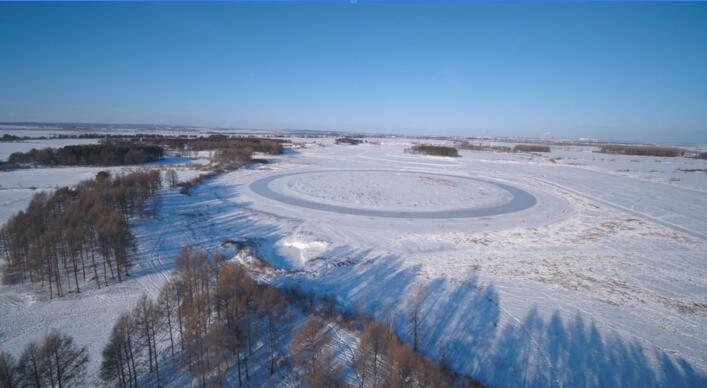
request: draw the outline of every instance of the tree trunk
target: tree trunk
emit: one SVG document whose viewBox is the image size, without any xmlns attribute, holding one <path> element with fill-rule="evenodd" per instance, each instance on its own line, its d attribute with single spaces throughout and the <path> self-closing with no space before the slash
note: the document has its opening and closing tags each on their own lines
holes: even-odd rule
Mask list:
<svg viewBox="0 0 707 388">
<path fill-rule="evenodd" d="M 130 356 L 130 361 L 132 369 L 133 383 L 134 387 L 137 387 L 137 376 L 135 364 L 134 353 L 133 353 L 131 341 L 129 335 L 126 340 L 127 340 L 128 348 Z"/>
<path fill-rule="evenodd" d="M 74 270 L 74 274 L 75 282 L 77 293 L 80 293 L 80 290 L 78 280 L 78 265 L 77 265 L 75 257 L 71 259 L 73 260 L 72 261 Z"/>
<path fill-rule="evenodd" d="M 170 341 L 171 351 L 172 356 L 174 356 L 175 351 L 174 349 L 173 330 L 171 322 L 171 311 L 168 311 L 166 315 L 167 315 L 167 319 L 169 334 Z"/>
<path fill-rule="evenodd" d="M 273 340 L 274 335 L 273 330 L 272 314 L 270 311 L 267 316 L 268 318 L 268 325 L 269 347 L 269 359 L 270 363 L 269 370 L 269 374 L 272 376 L 274 373 L 274 349 Z"/>
<path fill-rule="evenodd" d="M 183 328 L 183 314 L 182 309 L 181 298 L 178 296 L 177 305 L 178 315 L 178 319 L 180 338 L 180 342 L 181 350 L 184 351 Z M 177 294 L 178 295 L 178 291 Z"/>
<path fill-rule="evenodd" d="M 55 351 L 55 360 L 56 366 L 57 378 L 58 388 L 63 388 L 61 370 L 58 351 L 59 350 Z"/>
<path fill-rule="evenodd" d="M 242 386 L 241 364 L 241 358 L 240 351 L 238 351 L 237 356 L 237 362 L 238 376 L 239 386 Z"/>
<path fill-rule="evenodd" d="M 155 357 L 155 368 L 157 380 L 157 386 L 158 388 L 161 386 L 160 379 L 159 367 L 158 356 L 157 350 L 156 339 L 155 340 L 156 335 L 154 331 L 154 325 L 152 328 L 153 334 L 152 332 L 153 346 Z"/>
</svg>

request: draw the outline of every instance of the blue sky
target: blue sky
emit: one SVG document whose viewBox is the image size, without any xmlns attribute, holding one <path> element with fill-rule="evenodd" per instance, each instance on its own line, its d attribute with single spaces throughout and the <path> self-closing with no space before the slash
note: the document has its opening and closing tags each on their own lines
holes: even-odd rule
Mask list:
<svg viewBox="0 0 707 388">
<path fill-rule="evenodd" d="M 258 128 L 289 128 L 403 133 L 410 134 L 584 137 L 663 142 L 707 142 L 707 3 L 658 4 L 561 3 L 529 4 L 419 4 L 314 4 L 155 3 L 83 4 L 4 4 L 0 5 L 0 121 L 55 121 L 176 124 Z"/>
</svg>

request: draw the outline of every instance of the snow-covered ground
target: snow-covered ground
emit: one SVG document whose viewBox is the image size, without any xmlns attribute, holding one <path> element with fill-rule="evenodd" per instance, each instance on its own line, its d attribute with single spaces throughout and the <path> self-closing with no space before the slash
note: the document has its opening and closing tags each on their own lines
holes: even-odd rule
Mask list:
<svg viewBox="0 0 707 388">
<path fill-rule="evenodd" d="M 239 170 L 211 179 L 187 196 L 165 191 L 159 216 L 133 225 L 142 259 L 134 276 L 119 286 L 69 296 L 64 300 L 51 302 L 22 288 L 0 287 L 0 346 L 17 354 L 28 339 L 38 337 L 52 326 L 62 327 L 80 343 L 90 345 L 94 377 L 114 317 L 143 291 L 155 295 L 181 246 L 190 244 L 212 249 L 223 247 L 225 241 L 249 238 L 258 243 L 258 252 L 279 269 L 263 279 L 279 285 L 295 284 L 338 299 L 341 304 L 392 322 L 401 337 L 411 340 L 408 312 L 418 307 L 423 315 L 420 345 L 425 354 L 444 359 L 457 370 L 470 373 L 491 386 L 701 386 L 707 385 L 707 177 L 704 173 L 680 171 L 707 168 L 705 161 L 682 158 L 625 157 L 593 153 L 591 148 L 567 147 L 546 155 L 462 151 L 458 159 L 405 154 L 409 139 L 379 139 L 381 145 L 338 146 L 316 139 L 327 146 L 311 145 L 275 159 L 272 164 Z M 327 206 L 319 210 L 259 195 L 250 185 L 270 176 L 306 171 L 269 183 L 272 191 L 323 204 L 365 209 L 434 210 L 497 206 L 512 200 L 510 192 L 486 181 L 517 188 L 531 194 L 537 201 L 531 208 L 494 215 L 448 219 L 393 218 L 337 213 Z"/>
<path fill-rule="evenodd" d="M 297 196 L 305 196 L 314 201 L 323 203 L 352 205 L 365 208 L 376 208 L 390 210 L 417 210 L 432 209 L 436 210 L 473 207 L 484 207 L 503 203 L 509 193 L 487 183 L 448 176 L 433 175 L 401 171 L 378 171 L 374 170 L 342 172 L 336 171 L 316 171 L 310 174 L 301 174 L 287 181 L 285 189 Z M 399 188 L 420 186 L 421 190 L 401 190 Z M 437 190 L 441 185 L 445 190 Z"/>
</svg>

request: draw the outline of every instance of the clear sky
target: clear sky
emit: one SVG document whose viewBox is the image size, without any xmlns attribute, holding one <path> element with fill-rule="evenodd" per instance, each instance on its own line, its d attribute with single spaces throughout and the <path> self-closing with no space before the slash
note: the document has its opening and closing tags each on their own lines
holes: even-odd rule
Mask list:
<svg viewBox="0 0 707 388">
<path fill-rule="evenodd" d="M 405 133 L 410 134 L 583 137 L 662 142 L 707 142 L 707 4 L 683 3 L 597 4 L 419 4 L 243 4 L 223 3 L 201 4 L 5 4 L 0 4 L 0 121 L 48 121 L 177 124 L 253 128 L 287 128 Z"/>
</svg>

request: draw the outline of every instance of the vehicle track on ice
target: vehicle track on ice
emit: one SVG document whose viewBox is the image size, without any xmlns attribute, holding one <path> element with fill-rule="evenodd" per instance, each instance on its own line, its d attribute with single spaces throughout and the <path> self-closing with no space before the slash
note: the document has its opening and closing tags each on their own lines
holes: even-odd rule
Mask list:
<svg viewBox="0 0 707 388">
<path fill-rule="evenodd" d="M 288 205 L 329 212 L 350 215 L 389 218 L 418 219 L 449 219 L 485 217 L 517 212 L 533 207 L 537 202 L 535 196 L 519 188 L 493 180 L 448 174 L 407 170 L 358 170 L 320 170 L 291 172 L 264 177 L 251 183 L 249 187 L 253 192 L 265 198 L 284 203 Z M 328 204 L 290 196 L 272 190 L 269 185 L 275 180 L 297 175 L 317 173 L 346 173 L 348 172 L 382 172 L 420 174 L 476 181 L 496 186 L 512 195 L 512 199 L 508 202 L 496 206 L 463 208 L 447 210 L 413 211 L 400 211 L 359 208 Z"/>
</svg>

